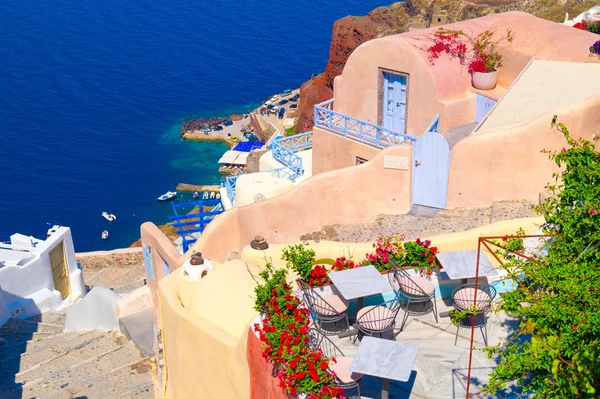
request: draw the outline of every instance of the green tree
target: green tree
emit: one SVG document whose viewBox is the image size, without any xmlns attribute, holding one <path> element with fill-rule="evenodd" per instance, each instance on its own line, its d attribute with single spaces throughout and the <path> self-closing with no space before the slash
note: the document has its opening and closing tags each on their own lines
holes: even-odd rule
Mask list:
<svg viewBox="0 0 600 399">
<path fill-rule="evenodd" d="M 523 392 L 535 398 L 600 398 L 600 254 L 598 250 L 600 241 L 600 156 L 592 142 L 582 139 L 572 139 L 564 123 L 556 123 L 556 116 L 551 124 L 564 135 L 569 147 L 558 151 L 545 151 L 562 171 L 554 175 L 555 182 L 547 187 L 553 194 L 536 209 L 545 216 L 544 232 L 558 235 L 547 242 L 547 256 L 539 257 L 537 263 L 512 256 L 507 264 L 514 272 L 513 277 L 525 275 L 517 289 L 502 296 L 499 308 L 520 319 L 520 331 L 499 347 L 486 349 L 490 355 L 499 354 L 499 365 L 491 374 L 486 391 L 493 394 L 515 381 L 523 388 Z"/>
</svg>

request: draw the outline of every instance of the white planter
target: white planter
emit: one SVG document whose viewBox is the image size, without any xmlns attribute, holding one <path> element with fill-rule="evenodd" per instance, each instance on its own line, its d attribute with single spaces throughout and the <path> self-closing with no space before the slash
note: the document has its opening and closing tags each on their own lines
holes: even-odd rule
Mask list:
<svg viewBox="0 0 600 399">
<path fill-rule="evenodd" d="M 498 77 L 498 70 L 493 72 L 484 73 L 478 72 L 473 72 L 472 77 L 472 83 L 475 88 L 482 90 L 490 90 L 495 88 L 497 83 Z"/>
</svg>

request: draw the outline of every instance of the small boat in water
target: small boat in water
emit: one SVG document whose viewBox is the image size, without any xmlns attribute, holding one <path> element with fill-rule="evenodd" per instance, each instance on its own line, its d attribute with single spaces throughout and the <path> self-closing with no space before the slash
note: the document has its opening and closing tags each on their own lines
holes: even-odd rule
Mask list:
<svg viewBox="0 0 600 399">
<path fill-rule="evenodd" d="M 204 200 L 208 199 L 209 195 L 208 192 L 204 192 L 203 194 L 203 198 Z"/>
<path fill-rule="evenodd" d="M 194 192 L 193 197 L 194 201 L 195 200 L 199 198 L 199 194 L 198 192 Z"/>
<path fill-rule="evenodd" d="M 104 230 L 101 235 L 101 238 L 104 240 L 108 239 L 109 233 L 107 230 Z"/>
<path fill-rule="evenodd" d="M 104 217 L 107 221 L 111 222 L 115 222 L 117 219 L 117 218 L 114 214 L 110 214 L 107 212 L 102 212 L 102 217 Z"/>
<path fill-rule="evenodd" d="M 221 197 L 220 193 L 217 193 L 216 195 L 216 199 L 220 199 Z"/>
<path fill-rule="evenodd" d="M 170 192 L 170 191 L 166 193 L 157 198 L 159 202 L 160 201 L 166 201 L 175 198 L 177 194 L 177 192 Z"/>
</svg>

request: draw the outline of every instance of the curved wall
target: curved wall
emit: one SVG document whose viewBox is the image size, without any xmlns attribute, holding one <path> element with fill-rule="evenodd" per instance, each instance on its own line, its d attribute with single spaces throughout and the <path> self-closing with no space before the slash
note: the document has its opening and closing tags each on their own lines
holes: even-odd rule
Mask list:
<svg viewBox="0 0 600 399">
<path fill-rule="evenodd" d="M 452 150 L 447 201 L 447 207 L 466 206 L 486 206 L 495 200 L 523 198 L 536 200 L 547 183 L 553 181 L 552 174 L 559 170 L 542 150 L 558 150 L 567 145 L 562 133 L 549 126 L 555 113 L 549 113 L 531 122 L 509 130 L 499 131 L 489 134 L 473 135 L 462 140 Z M 573 137 L 582 137 L 589 140 L 600 128 L 600 93 L 584 103 L 556 111 L 560 121 L 567 126 Z"/>
<path fill-rule="evenodd" d="M 372 221 L 377 215 L 387 213 L 394 214 L 407 213 L 411 206 L 411 170 L 384 169 L 384 159 L 388 156 L 407 157 L 408 166 L 412 164 L 411 157 L 411 146 L 395 146 L 379 152 L 369 163 L 319 174 L 313 176 L 289 192 L 266 201 L 232 209 L 216 217 L 206 228 L 200 238 L 189 251 L 200 251 L 210 260 L 224 261 L 232 250 L 239 251 L 257 235 L 263 236 L 271 243 L 295 242 L 304 234 L 320 230 L 323 226 L 339 223 L 346 224 Z"/>
</svg>

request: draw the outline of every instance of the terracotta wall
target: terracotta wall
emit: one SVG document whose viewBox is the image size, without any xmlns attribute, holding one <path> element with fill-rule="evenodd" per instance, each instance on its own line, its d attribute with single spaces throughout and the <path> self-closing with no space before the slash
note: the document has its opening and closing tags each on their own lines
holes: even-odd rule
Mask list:
<svg viewBox="0 0 600 399">
<path fill-rule="evenodd" d="M 192 249 L 200 251 L 209 259 L 223 262 L 232 250 L 240 250 L 257 235 L 263 236 L 271 243 L 284 243 L 297 241 L 302 234 L 314 232 L 327 225 L 339 223 L 357 223 L 373 221 L 379 214 L 399 214 L 408 212 L 411 206 L 411 174 L 409 170 L 386 169 L 383 166 L 385 156 L 407 157 L 408 166 L 412 164 L 410 146 L 397 146 L 382 151 L 369 162 L 361 165 L 319 174 L 312 177 L 284 195 L 262 202 L 236 208 L 223 213 L 210 223 Z"/>
<path fill-rule="evenodd" d="M 372 146 L 353 140 L 345 138 L 338 134 L 329 132 L 314 126 L 313 131 L 312 175 L 356 165 L 356 158 L 359 157 L 368 161 L 374 158 L 381 150 Z"/>
<path fill-rule="evenodd" d="M 261 342 L 251 330 L 248 332 L 247 353 L 247 358 L 250 376 L 250 399 L 290 399 L 278 385 L 278 379 L 275 377 L 272 364 L 267 363 L 262 356 L 263 351 Z"/>
<path fill-rule="evenodd" d="M 447 201 L 447 207 L 466 206 L 487 206 L 494 200 L 521 198 L 537 199 L 547 183 L 552 181 L 552 174 L 558 170 L 555 164 L 549 160 L 547 154 L 542 153 L 542 149 L 553 150 L 568 146 L 561 133 L 549 127 L 554 114 L 547 114 L 529 123 L 509 130 L 487 134 L 473 135 L 462 140 L 452 150 Z M 570 107 L 559 111 L 559 120 L 566 124 L 573 136 L 591 139 L 593 134 L 600 130 L 600 94 L 582 104 Z"/>
</svg>

